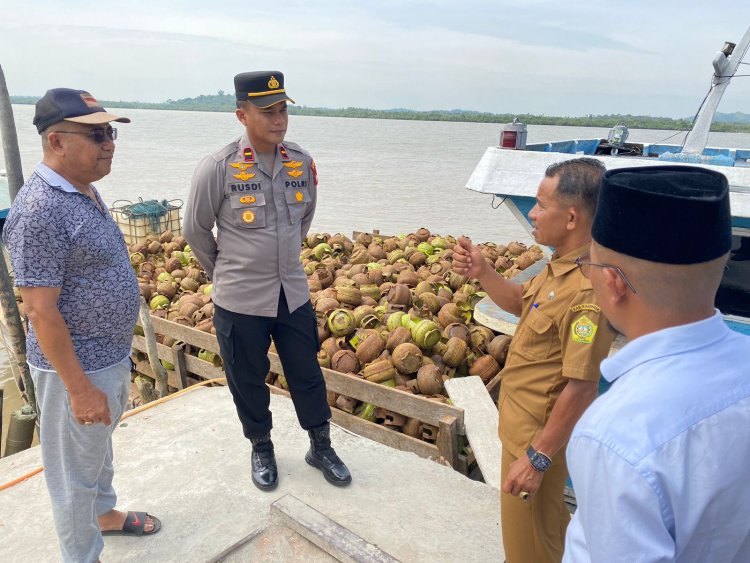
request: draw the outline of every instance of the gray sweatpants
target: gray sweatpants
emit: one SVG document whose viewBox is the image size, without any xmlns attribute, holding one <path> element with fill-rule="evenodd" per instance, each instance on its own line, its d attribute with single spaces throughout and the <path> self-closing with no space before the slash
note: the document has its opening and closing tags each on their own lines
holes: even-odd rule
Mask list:
<svg viewBox="0 0 750 563">
<path fill-rule="evenodd" d="M 66 389 L 56 372 L 42 371 L 30 366 L 31 375 L 35 385 L 40 414 L 40 438 L 45 478 L 52 504 L 54 519 L 63 559 L 67 563 L 89 563 L 97 561 L 104 545 L 96 517 L 114 508 L 116 504 L 116 495 L 112 485 L 113 473 L 113 458 L 111 436 L 127 405 L 130 381 L 130 361 L 127 357 L 123 362 L 106 369 L 87 374 L 91 382 L 107 395 L 112 423 L 109 427 L 102 424 L 82 425 L 73 417 Z"/>
</svg>

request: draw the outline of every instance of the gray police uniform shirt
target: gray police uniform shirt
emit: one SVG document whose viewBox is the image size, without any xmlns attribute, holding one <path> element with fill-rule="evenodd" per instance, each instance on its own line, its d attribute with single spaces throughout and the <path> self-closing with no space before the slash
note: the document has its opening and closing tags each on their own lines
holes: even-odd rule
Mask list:
<svg viewBox="0 0 750 563">
<path fill-rule="evenodd" d="M 246 134 L 202 160 L 195 169 L 185 210 L 184 235 L 197 259 L 213 282 L 212 296 L 214 303 L 227 310 L 242 314 L 270 317 L 276 317 L 281 286 L 291 313 L 310 299 L 307 280 L 299 259 L 302 241 L 310 228 L 316 205 L 317 177 L 314 163 L 310 155 L 295 143 L 287 142 L 277 146 L 273 170 L 266 170 Z M 218 235 L 212 235 L 215 224 Z"/>
</svg>

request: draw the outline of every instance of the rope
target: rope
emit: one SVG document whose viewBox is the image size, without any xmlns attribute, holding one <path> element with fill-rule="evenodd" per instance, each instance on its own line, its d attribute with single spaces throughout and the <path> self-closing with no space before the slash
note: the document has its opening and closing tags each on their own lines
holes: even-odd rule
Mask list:
<svg viewBox="0 0 750 563">
<path fill-rule="evenodd" d="M 127 412 L 121 417 L 120 421 L 124 420 L 134 415 L 165 402 L 173 399 L 197 388 L 203 386 L 216 383 L 226 383 L 226 378 L 214 378 L 196 384 L 179 391 L 175 393 L 151 402 L 131 410 Z M 31 471 L 0 486 L 0 491 L 2 491 L 27 480 L 43 471 L 43 467 L 39 467 Z"/>
</svg>

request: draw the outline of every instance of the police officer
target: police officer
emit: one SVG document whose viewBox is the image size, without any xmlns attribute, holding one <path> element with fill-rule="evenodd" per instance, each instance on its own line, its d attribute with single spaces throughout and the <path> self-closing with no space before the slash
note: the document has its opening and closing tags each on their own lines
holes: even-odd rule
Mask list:
<svg viewBox="0 0 750 563">
<path fill-rule="evenodd" d="M 342 487 L 352 482 L 350 472 L 331 447 L 329 421 L 331 413 L 326 396 L 325 383 L 316 358 L 319 347 L 316 319 L 310 302 L 307 281 L 299 259 L 300 246 L 312 223 L 317 197 L 317 173 L 312 157 L 296 144 L 284 141 L 288 121 L 287 102 L 294 102 L 286 93 L 283 74 L 275 70 L 241 73 L 234 77 L 237 104 L 236 117 L 245 128 L 242 136 L 201 161 L 194 172 L 185 211 L 184 235 L 213 283 L 214 323 L 228 382 L 244 432 L 252 445 L 252 482 L 262 490 L 273 490 L 278 484 L 278 474 L 271 437 L 272 417 L 269 407 L 270 393 L 264 381 L 271 365 L 267 356 L 272 337 L 282 364 L 300 425 L 309 433 L 311 446 L 305 457 L 307 463 L 321 470 L 328 482 Z M 212 236 L 216 224 L 218 237 Z"/>
<path fill-rule="evenodd" d="M 468 239 L 462 238 L 454 249 L 454 271 L 478 279 L 492 300 L 504 309 L 520 317 L 503 372 L 499 403 L 499 433 L 503 445 L 501 475 L 502 482 L 501 515 L 503 542 L 508 563 L 556 563 L 562 559 L 565 531 L 571 517 L 562 498 L 567 471 L 564 449 L 575 423 L 597 394 L 600 361 L 606 357 L 614 336 L 602 315 L 590 282 L 577 268 L 576 259 L 588 253 L 598 192 L 605 170 L 599 161 L 589 158 L 578 158 L 551 165 L 546 171 L 537 191 L 536 204 L 529 213 L 536 242 L 554 247 L 556 252 L 545 270 L 523 285 L 502 278 Z"/>
</svg>

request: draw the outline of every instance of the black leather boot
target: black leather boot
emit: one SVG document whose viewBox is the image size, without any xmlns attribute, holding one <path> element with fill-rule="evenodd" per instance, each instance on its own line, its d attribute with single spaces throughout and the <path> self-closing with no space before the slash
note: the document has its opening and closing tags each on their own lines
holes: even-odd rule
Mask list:
<svg viewBox="0 0 750 563">
<path fill-rule="evenodd" d="M 347 467 L 340 459 L 331 446 L 330 437 L 330 425 L 327 423 L 322 426 L 309 430 L 308 432 L 310 439 L 311 446 L 305 457 L 305 459 L 308 464 L 321 470 L 326 480 L 330 483 L 337 486 L 345 486 L 351 483 L 351 475 Z"/>
<path fill-rule="evenodd" d="M 268 491 L 275 489 L 278 483 L 278 474 L 273 445 L 271 441 L 270 434 L 258 438 L 251 439 L 252 449 L 251 459 L 252 481 L 259 489 Z"/>
</svg>

